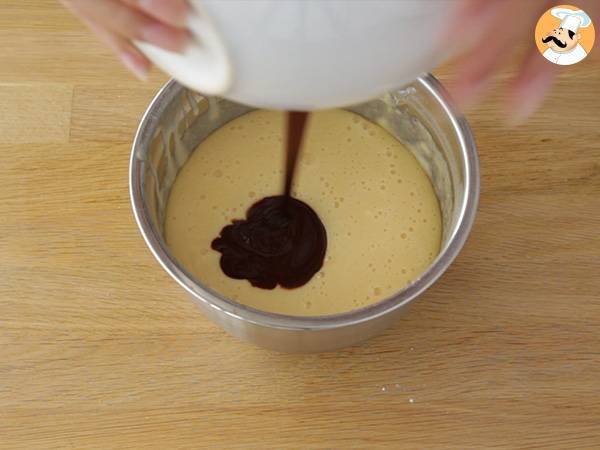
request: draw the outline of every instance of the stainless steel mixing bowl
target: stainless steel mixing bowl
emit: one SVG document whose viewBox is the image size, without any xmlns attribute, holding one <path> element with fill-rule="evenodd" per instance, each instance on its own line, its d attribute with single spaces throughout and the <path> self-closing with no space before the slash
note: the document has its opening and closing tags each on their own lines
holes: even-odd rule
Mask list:
<svg viewBox="0 0 600 450">
<path fill-rule="evenodd" d="M 172 81 L 165 85 L 150 104 L 141 122 L 134 140 L 130 164 L 130 193 L 134 215 L 147 245 L 162 266 L 187 292 L 208 317 L 233 335 L 267 348 L 283 351 L 327 351 L 360 342 L 380 332 L 393 323 L 412 301 L 440 277 L 460 251 L 468 235 L 475 217 L 479 193 L 479 166 L 475 144 L 466 120 L 455 110 L 443 88 L 432 75 L 424 75 L 407 87 L 366 103 L 346 108 L 380 125 L 396 137 L 413 153 L 430 177 L 439 200 L 443 218 L 443 238 L 441 251 L 431 266 L 408 286 L 396 294 L 373 305 L 341 314 L 313 317 L 295 317 L 264 312 L 237 303 L 214 291 L 190 274 L 170 252 L 163 237 L 164 216 L 170 190 L 178 172 L 201 141 L 213 131 L 233 119 L 252 110 L 252 108 L 222 99 L 208 99 Z"/>
</svg>

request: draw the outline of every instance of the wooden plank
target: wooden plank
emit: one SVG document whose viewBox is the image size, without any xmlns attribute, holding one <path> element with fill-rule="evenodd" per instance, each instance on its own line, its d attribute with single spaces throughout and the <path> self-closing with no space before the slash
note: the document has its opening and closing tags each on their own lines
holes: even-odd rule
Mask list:
<svg viewBox="0 0 600 450">
<path fill-rule="evenodd" d="M 4 1 L 0 7 L 0 155 L 0 435 L 0 449 L 6 449 L 373 448 L 441 449 L 596 448 L 600 445 L 600 295 L 600 126 L 600 61 L 592 59 L 563 71 L 541 110 L 522 126 L 509 129 L 502 120 L 503 87 L 515 72 L 518 60 L 502 70 L 492 96 L 467 114 L 479 147 L 482 166 L 482 200 L 473 233 L 455 263 L 391 330 L 365 344 L 337 352 L 318 355 L 291 355 L 268 352 L 233 339 L 206 319 L 152 257 L 139 234 L 130 211 L 127 176 L 131 140 L 141 114 L 166 77 L 156 71 L 146 85 L 134 80 L 111 54 L 54 0 Z M 435 73 L 449 83 L 457 67 L 444 66 Z"/>
<path fill-rule="evenodd" d="M 71 105 L 73 93 L 72 85 L 64 84 L 8 84 L 0 83 L 0 104 L 5 108 L 9 106 L 0 117 L 0 143 L 46 143 L 67 142 L 69 138 L 71 122 Z"/>
</svg>

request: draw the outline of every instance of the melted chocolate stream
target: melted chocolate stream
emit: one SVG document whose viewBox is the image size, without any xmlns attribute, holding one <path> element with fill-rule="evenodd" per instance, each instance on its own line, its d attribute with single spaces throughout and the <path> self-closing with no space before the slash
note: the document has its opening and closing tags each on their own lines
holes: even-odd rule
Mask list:
<svg viewBox="0 0 600 450">
<path fill-rule="evenodd" d="M 293 288 L 301 286 L 308 282 L 322 267 L 327 245 L 326 231 L 319 217 L 309 205 L 291 196 L 291 188 L 308 113 L 304 112 L 288 112 L 286 165 L 284 195 L 263 198 L 250 207 L 244 220 L 236 220 L 222 229 L 220 236 L 213 240 L 211 247 L 221 253 L 220 266 L 225 274 L 234 279 L 248 279 L 253 286 L 268 289 L 274 289 L 278 284 L 285 288 Z"/>
<path fill-rule="evenodd" d="M 287 115 L 287 144 L 285 180 L 284 196 L 291 197 L 291 188 L 297 160 L 301 146 L 308 113 L 306 112 L 289 111 Z"/>
</svg>

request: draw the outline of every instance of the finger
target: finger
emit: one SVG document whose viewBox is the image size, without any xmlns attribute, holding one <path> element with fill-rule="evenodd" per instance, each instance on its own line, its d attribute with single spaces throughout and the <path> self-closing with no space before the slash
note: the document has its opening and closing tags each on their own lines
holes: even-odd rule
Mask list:
<svg viewBox="0 0 600 450">
<path fill-rule="evenodd" d="M 159 21 L 178 28 L 185 28 L 187 23 L 187 17 L 190 11 L 189 3 L 185 0 L 122 0 L 126 3 L 139 9 Z"/>
<path fill-rule="evenodd" d="M 515 0 L 498 2 L 502 4 L 502 9 L 498 10 L 494 19 L 487 25 L 488 29 L 477 46 L 462 56 L 460 65 L 461 69 L 456 77 L 456 81 L 453 88 L 453 94 L 462 107 L 469 107 L 478 100 L 494 81 L 494 75 L 498 69 L 507 63 L 511 56 L 515 42 L 523 42 L 527 34 L 531 32 L 530 23 L 534 23 L 540 12 L 544 7 L 546 3 L 534 2 L 525 4 Z M 520 7 L 520 14 L 512 18 L 510 27 L 506 27 L 506 16 L 516 7 Z"/>
<path fill-rule="evenodd" d="M 503 63 L 515 36 L 508 36 L 504 31 L 499 33 L 512 1 L 494 1 L 493 15 L 487 15 L 484 23 L 479 25 L 483 30 L 479 35 L 477 43 L 471 43 L 471 47 L 459 56 L 457 65 L 459 70 L 450 86 L 453 96 L 461 108 L 466 109 L 473 105 L 491 85 L 493 69 Z"/>
<path fill-rule="evenodd" d="M 84 19 L 87 24 L 94 32 L 119 58 L 126 67 L 138 78 L 143 81 L 146 81 L 152 65 L 149 59 L 128 40 L 118 35 L 114 34 L 99 26 Z"/>
<path fill-rule="evenodd" d="M 540 107 L 547 92 L 550 88 L 558 72 L 560 66 L 548 63 L 539 53 L 537 47 L 533 46 L 528 53 L 525 59 L 520 72 L 511 82 L 509 89 L 509 95 L 505 107 L 509 124 L 515 126 L 522 123 L 534 112 Z"/>
<path fill-rule="evenodd" d="M 81 17 L 87 19 L 88 23 L 93 23 L 126 39 L 144 41 L 172 51 L 181 51 L 189 44 L 191 37 L 189 32 L 160 22 L 139 10 L 132 8 L 118 0 L 79 0 L 66 2 L 68 7 Z"/>
<path fill-rule="evenodd" d="M 449 24 L 439 38 L 439 44 L 440 54 L 450 57 L 468 50 L 481 43 L 481 38 L 489 28 L 489 24 L 496 18 L 503 5 L 503 1 L 475 0 L 463 0 L 459 6 L 455 8 L 451 19 L 447 22 Z"/>
<path fill-rule="evenodd" d="M 150 60 L 138 49 L 128 41 L 124 40 L 120 44 L 119 57 L 123 64 L 139 79 L 143 81 L 147 81 L 149 72 L 152 66 Z"/>
</svg>

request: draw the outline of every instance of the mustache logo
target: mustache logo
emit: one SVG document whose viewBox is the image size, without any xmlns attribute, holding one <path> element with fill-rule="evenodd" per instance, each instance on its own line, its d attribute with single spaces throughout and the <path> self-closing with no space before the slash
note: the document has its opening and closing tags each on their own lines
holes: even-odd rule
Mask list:
<svg viewBox="0 0 600 450">
<path fill-rule="evenodd" d="M 547 43 L 551 41 L 553 41 L 557 46 L 561 48 L 565 48 L 567 45 L 567 44 L 562 42 L 557 38 L 554 36 L 547 36 L 547 37 L 542 39 L 543 44 L 544 43 Z"/>
</svg>

